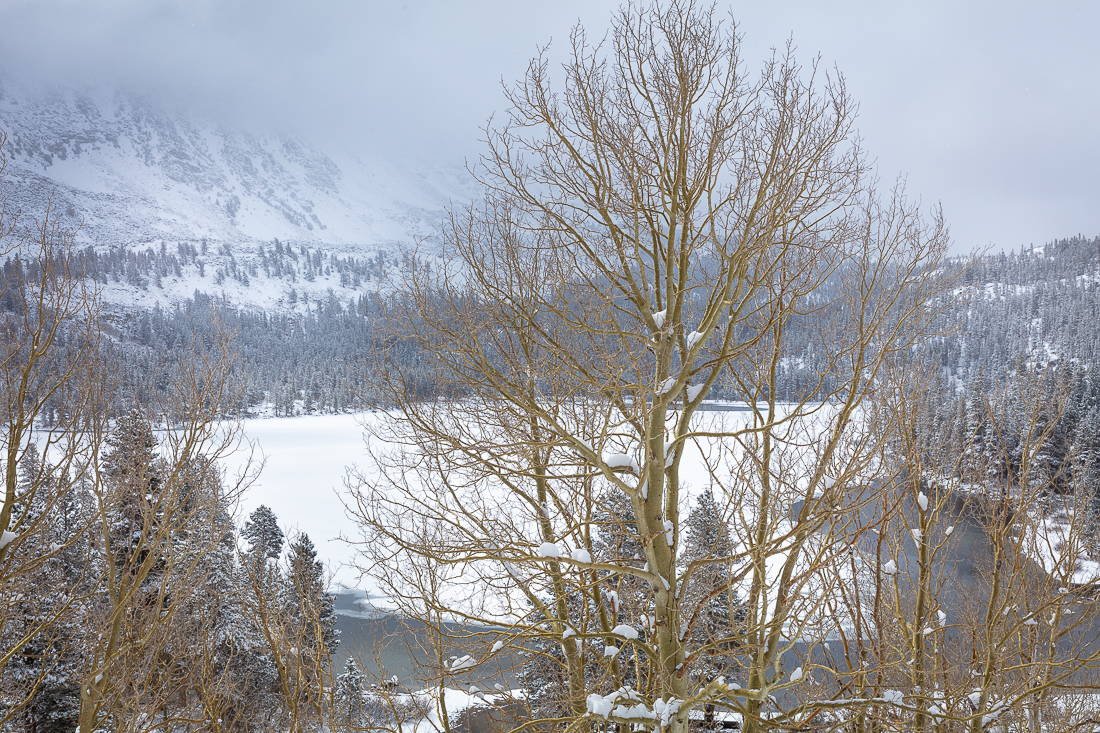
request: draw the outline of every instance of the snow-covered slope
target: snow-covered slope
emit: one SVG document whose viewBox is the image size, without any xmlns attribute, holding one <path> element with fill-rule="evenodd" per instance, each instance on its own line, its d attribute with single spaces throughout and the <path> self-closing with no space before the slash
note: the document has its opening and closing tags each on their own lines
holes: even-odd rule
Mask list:
<svg viewBox="0 0 1100 733">
<path fill-rule="evenodd" d="M 381 251 L 390 254 L 435 234 L 446 204 L 470 199 L 474 188 L 462 165 L 397 155 L 365 145 L 359 154 L 264 131 L 238 129 L 190 114 L 176 113 L 146 99 L 114 90 L 33 92 L 0 80 L 0 128 L 9 138 L 2 152 L 7 165 L 0 187 L 9 207 L 39 216 L 48 202 L 71 224 L 81 223 L 77 243 L 103 251 L 121 246 L 130 250 L 159 249 L 163 243 L 172 252 L 180 242 L 210 242 L 210 267 L 218 267 L 219 246 L 227 242 L 242 263 L 275 239 L 331 254 L 369 256 Z M 130 300 L 173 300 L 175 295 L 150 291 L 147 297 L 134 292 Z M 169 291 L 190 294 L 200 283 L 179 283 Z M 248 302 L 247 291 L 237 295 Z"/>
</svg>

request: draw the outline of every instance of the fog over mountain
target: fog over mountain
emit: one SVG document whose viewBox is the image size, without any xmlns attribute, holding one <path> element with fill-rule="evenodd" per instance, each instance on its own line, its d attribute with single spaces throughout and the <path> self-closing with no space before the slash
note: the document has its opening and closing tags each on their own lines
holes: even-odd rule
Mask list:
<svg viewBox="0 0 1100 733">
<path fill-rule="evenodd" d="M 41 212 L 51 197 L 55 208 L 81 227 L 77 241 L 101 247 L 146 245 L 161 240 L 268 241 L 274 238 L 321 244 L 352 252 L 368 247 L 396 247 L 435 234 L 442 209 L 451 201 L 460 202 L 472 195 L 468 174 L 459 166 L 405 154 L 399 160 L 375 150 L 369 158 L 332 146 L 324 150 L 297 136 L 239 128 L 165 107 L 156 100 L 115 90 L 43 93 L 0 82 L 0 118 L 8 135 L 6 180 L 2 184 L 10 205 L 27 212 Z"/>
<path fill-rule="evenodd" d="M 380 192 L 342 151 L 356 151 L 369 170 L 380 171 L 386 162 L 451 197 L 449 173 L 437 179 L 432 170 L 461 168 L 481 154 L 481 126 L 507 112 L 500 82 L 514 82 L 545 44 L 552 74 L 568 51 L 570 28 L 579 21 L 596 41 L 604 35 L 619 0 L 527 4 L 488 0 L 460 4 L 431 0 L 296 3 L 289 0 L 112 0 L 8 0 L 0 6 L 0 79 L 40 95 L 113 97 L 121 90 L 130 111 L 141 105 L 182 127 L 233 131 L 237 161 L 246 137 L 275 157 L 286 171 L 298 170 L 274 152 L 289 134 L 306 150 L 322 152 L 340 169 L 340 199 L 352 206 L 360 193 L 431 210 L 400 181 L 392 194 Z M 807 68 L 820 53 L 820 71 L 839 69 L 860 109 L 859 129 L 885 183 L 905 174 L 909 192 L 931 206 L 941 201 L 959 253 L 991 245 L 996 251 L 1100 230 L 1100 182 L 1093 173 L 1100 147 L 1092 122 L 1100 112 L 1100 50 L 1090 36 L 1100 19 L 1100 8 L 1081 2 L 1040 8 L 1024 3 L 1003 3 L 996 12 L 939 0 L 911 6 L 874 4 L 855 0 L 825 4 L 794 0 L 763 5 L 733 0 L 728 7 L 744 38 L 742 58 L 748 79 L 789 39 Z M 194 156 L 202 176 L 238 187 L 197 206 L 223 206 L 230 195 L 241 197 L 243 209 L 235 226 L 275 231 L 258 203 L 248 207 L 244 199 L 270 186 L 278 195 L 264 195 L 275 219 L 317 216 L 333 235 L 346 230 L 322 216 L 327 201 L 297 184 L 281 192 L 277 175 L 266 170 L 248 185 L 226 167 L 215 175 L 209 165 L 224 165 L 208 142 L 173 149 Z M 6 106 L 0 114 L 0 129 L 37 126 Z M 75 172 L 56 170 L 48 175 L 71 187 L 80 180 Z M 88 126 L 82 122 L 64 134 L 76 141 Z M 117 111 L 97 102 L 97 113 L 110 120 Z M 134 185 L 150 197 L 163 186 Z M 309 213 L 293 196 L 314 202 Z"/>
</svg>

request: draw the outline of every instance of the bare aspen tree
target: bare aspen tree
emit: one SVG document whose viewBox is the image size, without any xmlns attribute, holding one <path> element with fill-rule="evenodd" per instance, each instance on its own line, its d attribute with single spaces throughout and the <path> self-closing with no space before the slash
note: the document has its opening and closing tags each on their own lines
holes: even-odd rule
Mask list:
<svg viewBox="0 0 1100 733">
<path fill-rule="evenodd" d="M 970 711 L 957 712 L 960 679 L 954 656 L 948 662 L 947 646 L 958 644 L 953 631 L 959 628 L 959 592 L 951 538 L 958 456 L 946 453 L 946 443 L 921 423 L 929 396 L 929 366 L 919 360 L 906 369 L 886 374 L 872 400 L 875 411 L 889 416 L 885 441 L 881 445 L 880 482 L 858 520 L 850 524 L 851 540 L 847 545 L 847 557 L 832 567 L 835 593 L 823 601 L 829 610 L 829 641 L 807 669 L 818 674 L 826 695 L 843 696 L 856 703 L 836 712 L 835 722 L 858 732 L 897 729 L 926 730 L 960 713 L 965 719 Z"/>
<path fill-rule="evenodd" d="M 1018 372 L 999 392 L 984 398 L 986 446 L 984 458 L 960 473 L 971 496 L 971 511 L 988 538 L 988 556 L 980 568 L 980 578 L 961 623 L 970 629 L 968 694 L 973 713 L 967 724 L 970 731 L 982 730 L 991 719 L 1026 731 L 1075 730 L 1095 722 L 1097 711 L 1091 700 L 1100 661 L 1100 631 L 1095 622 L 1100 572 L 1081 567 L 1086 551 L 1088 511 L 1073 502 L 1095 492 L 1095 486 L 1082 486 L 1088 477 L 1071 470 L 1075 458 L 1069 454 L 1062 466 L 1052 466 L 1046 454 L 1052 449 L 1067 400 L 1066 389 L 1058 385 L 1055 370 Z M 1091 701 L 1082 709 L 1078 703 L 1083 694 Z"/>
<path fill-rule="evenodd" d="M 93 729 L 97 722 L 120 717 L 154 726 L 175 719 L 190 720 L 189 690 L 213 683 L 183 672 L 182 658 L 197 659 L 186 636 L 188 611 L 202 592 L 204 561 L 229 528 L 228 512 L 218 533 L 216 511 L 230 511 L 241 486 L 223 487 L 212 461 L 233 442 L 232 431 L 214 427 L 230 380 L 232 355 L 221 342 L 175 370 L 162 417 L 167 420 L 156 470 L 161 486 L 147 495 L 139 486 L 154 466 L 135 467 L 140 475 L 110 480 L 100 472 L 115 385 L 100 349 L 99 304 L 94 282 L 78 269 L 72 246 L 74 232 L 61 228 L 52 209 L 31 226 L 3 228 L 10 253 L 0 294 L 0 390 L 4 395 L 2 540 L 0 544 L 0 674 L 5 702 L 0 722 L 19 720 L 32 727 L 45 714 L 61 714 L 40 707 L 75 701 L 70 717 Z M 127 530 L 118 525 L 123 516 L 132 524 Z"/>
<path fill-rule="evenodd" d="M 831 646 L 810 668 L 824 683 L 824 696 L 845 694 L 853 704 L 834 712 L 834 723 L 858 731 L 903 730 L 978 731 L 1001 725 L 1011 730 L 1078 730 L 1097 714 L 1091 693 L 1096 681 L 1097 631 L 1094 621 L 1097 572 L 1084 567 L 1087 512 L 1074 507 L 1074 496 L 1086 494 L 1073 484 L 1084 479 L 1069 472 L 1073 457 L 1051 472 L 1048 455 L 1065 402 L 1063 393 L 1035 375 L 1019 374 L 998 395 L 974 396 L 983 416 L 960 451 L 930 424 L 929 401 L 940 396 L 923 386 L 920 372 L 910 372 L 875 396 L 896 420 L 884 461 L 893 466 L 872 511 L 865 515 L 847 567 L 838 564 Z"/>
<path fill-rule="evenodd" d="M 4 479 L 0 495 L 0 681 L 5 703 L 0 712 L 0 726 L 25 713 L 33 718 L 48 692 L 43 685 L 64 686 L 61 657 L 71 653 L 73 640 L 65 629 L 66 621 L 88 596 L 82 545 L 86 522 L 75 513 L 74 476 L 87 449 L 96 442 L 104 422 L 110 388 L 99 349 L 98 294 L 73 265 L 73 231 L 63 228 L 51 206 L 36 220 L 20 219 L 0 201 L 0 251 L 9 257 L 0 280 L 0 398 L 3 408 L 0 449 Z"/>
<path fill-rule="evenodd" d="M 202 658 L 204 647 L 195 645 L 202 632 L 194 628 L 196 607 L 201 605 L 210 558 L 223 543 L 242 482 L 223 484 L 217 460 L 237 445 L 237 433 L 232 424 L 222 421 L 224 405 L 234 404 L 233 354 L 221 343 L 209 349 L 196 346 L 187 362 L 174 367 L 163 406 L 144 412 L 136 408 L 118 419 L 81 468 L 91 499 L 91 546 L 95 562 L 94 595 L 87 612 L 79 716 L 80 730 L 95 730 L 109 722 L 119 730 L 141 731 L 206 721 L 195 719 L 204 688 L 214 683 L 194 676 L 208 666 Z"/>
<path fill-rule="evenodd" d="M 349 508 L 362 525 L 364 564 L 406 612 L 429 621 L 446 618 L 475 626 L 506 625 L 502 646 L 545 661 L 557 702 L 533 710 L 527 728 L 563 728 L 597 720 L 686 731 L 690 712 L 713 704 L 742 715 L 746 731 L 794 725 L 809 708 L 777 709 L 771 700 L 811 682 L 783 658 L 796 642 L 818 634 L 815 597 L 835 591 L 833 567 L 856 541 L 850 527 L 870 500 L 893 417 L 864 403 L 924 338 L 951 285 L 934 277 L 948 240 L 938 215 L 927 222 L 900 190 L 877 191 L 854 132 L 854 105 L 839 75 L 798 65 L 788 51 L 766 63 L 759 77 L 744 71 L 734 25 L 686 0 L 623 9 L 605 42 L 592 44 L 581 27 L 574 31 L 559 93 L 547 57 L 534 59 L 525 78 L 507 92 L 511 108 L 503 127 L 491 127 L 480 173 L 485 199 L 450 216 L 443 264 L 414 272 L 404 302 L 390 311 L 394 343 L 412 338 L 436 365 L 411 374 L 392 364 L 377 375 L 395 409 L 370 429 L 378 466 L 353 477 Z M 683 513 L 703 480 L 710 483 L 731 524 L 728 555 L 681 563 Z M 721 638 L 692 634 L 704 620 L 692 578 L 714 563 L 728 568 L 727 579 L 707 592 L 744 604 L 744 619 Z M 496 643 L 451 664 L 452 673 L 473 672 L 503 649 Z M 708 414 L 699 409 L 715 393 L 747 406 L 742 416 Z M 779 376 L 800 360 L 811 362 L 803 387 L 783 395 Z M 718 651 L 732 658 L 727 676 L 701 672 Z"/>
<path fill-rule="evenodd" d="M 99 352 L 98 295 L 81 273 L 73 271 L 72 248 L 73 232 L 62 229 L 52 211 L 47 209 L 42 220 L 27 230 L 15 232 L 10 251 L 17 253 L 4 274 L 0 296 L 4 304 L 0 377 L 4 400 L 4 494 L 0 512 L 0 526 L 12 534 L 0 546 L 0 562 L 19 547 L 18 536 L 33 528 L 26 526 L 33 518 L 42 523 L 50 521 L 48 510 L 33 514 L 28 510 L 37 501 L 56 502 L 57 497 L 37 496 L 38 483 L 46 483 L 44 475 L 36 476 L 27 492 L 21 495 L 16 490 L 20 460 L 32 444 L 45 458 L 39 468 L 56 476 L 67 474 L 89 435 L 94 435 L 106 388 Z M 48 404 L 59 408 L 48 425 L 41 422 Z"/>
</svg>

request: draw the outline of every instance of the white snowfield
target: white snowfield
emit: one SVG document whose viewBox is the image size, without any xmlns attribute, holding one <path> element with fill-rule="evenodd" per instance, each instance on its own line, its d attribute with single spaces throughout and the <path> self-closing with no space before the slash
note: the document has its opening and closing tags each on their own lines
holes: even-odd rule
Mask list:
<svg viewBox="0 0 1100 733">
<path fill-rule="evenodd" d="M 365 610 L 383 610 L 395 607 L 377 581 L 355 569 L 356 547 L 338 538 L 360 539 L 357 525 L 346 515 L 342 500 L 347 466 L 355 465 L 368 476 L 374 476 L 362 426 L 377 425 L 382 416 L 370 413 L 245 420 L 243 430 L 264 455 L 265 465 L 253 487 L 244 495 L 240 509 L 241 522 L 261 503 L 270 506 L 285 528 L 308 533 L 331 571 L 336 585 L 366 592 Z M 1066 575 L 1069 582 L 1086 582 L 1100 575 L 1100 565 L 1082 558 L 1083 549 L 1066 540 L 1071 522 L 1080 520 L 1071 514 L 1037 522 L 1026 540 L 1030 554 L 1054 575 Z M 586 548 L 576 546 L 559 516 L 554 519 L 563 534 L 544 544 L 533 529 L 508 541 L 527 545 L 525 562 L 507 566 L 506 571 L 537 583 L 548 562 L 589 564 L 593 559 Z M 455 599 L 475 597 L 485 611 L 508 623 L 508 603 L 474 592 L 486 572 L 493 572 L 493 562 L 479 561 L 458 570 L 451 579 Z M 681 475 L 686 491 L 681 506 L 681 522 L 699 494 L 711 481 L 700 446 L 691 440 L 683 449 Z M 817 633 L 848 624 L 841 609 L 809 603 L 788 623 L 787 632 L 794 639 L 803 631 Z M 486 485 L 477 505 L 513 518 L 520 528 L 535 521 L 498 486 Z M 698 415 L 700 426 L 729 429 L 749 419 L 748 412 L 705 412 Z M 807 547 L 815 563 L 825 557 L 838 571 L 830 582 L 852 582 L 848 563 L 831 563 L 827 539 L 811 541 Z M 788 512 L 796 506 L 791 497 L 805 485 L 804 480 L 793 485 L 774 530 L 779 535 L 792 528 Z M 799 592 L 806 598 L 826 597 L 825 581 L 810 572 Z M 440 507 L 440 516 L 457 534 L 463 526 L 462 506 Z M 878 566 L 887 577 L 907 572 L 901 556 L 885 557 Z M 611 468 L 632 468 L 621 449 L 605 448 L 604 459 Z M 787 554 L 782 550 L 770 554 L 766 566 L 770 579 L 777 578 Z M 240 451 L 225 462 L 230 475 L 242 470 L 245 453 Z M 643 627 L 622 626 L 613 632 L 629 644 Z M 873 572 L 875 559 L 857 557 L 857 567 Z M 920 542 L 920 533 L 905 531 L 906 543 Z M 468 660 L 471 667 L 490 657 L 491 651 Z M 735 522 L 732 534 L 734 543 L 744 542 Z M 714 443 L 705 450 L 712 460 L 718 455 Z M 739 498 L 751 501 L 751 490 Z"/>
<path fill-rule="evenodd" d="M 370 460 L 364 436 L 363 423 L 376 423 L 381 416 L 373 413 L 363 413 L 246 420 L 242 423 L 244 435 L 257 449 L 253 461 L 263 460 L 262 471 L 242 499 L 239 513 L 242 523 L 257 506 L 268 505 L 285 528 L 307 533 L 316 545 L 320 557 L 324 558 L 337 584 L 366 591 L 371 605 L 385 604 L 376 585 L 354 568 L 355 548 L 338 537 L 357 538 L 358 528 L 346 515 L 342 499 L 348 467 L 353 465 L 362 470 L 370 471 Z M 700 452 L 690 446 L 681 470 L 690 497 L 702 490 L 709 481 Z M 590 558 L 585 549 L 536 544 L 531 549 L 532 555 L 547 557 L 567 556 L 579 562 L 589 562 Z M 230 478 L 244 470 L 249 456 L 249 445 L 244 445 L 222 463 Z M 745 413 L 704 413 L 701 419 L 744 419 Z M 609 466 L 629 465 L 628 461 L 609 456 Z"/>
</svg>

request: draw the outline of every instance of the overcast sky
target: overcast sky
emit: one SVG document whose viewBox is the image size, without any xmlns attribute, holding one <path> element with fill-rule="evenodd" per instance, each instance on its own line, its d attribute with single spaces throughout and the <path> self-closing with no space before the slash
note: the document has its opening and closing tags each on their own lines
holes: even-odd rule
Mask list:
<svg viewBox="0 0 1100 733">
<path fill-rule="evenodd" d="M 422 147 L 456 159 L 478 155 L 479 126 L 503 105 L 499 81 L 518 79 L 537 47 L 551 40 L 563 51 L 569 28 L 579 20 L 595 35 L 602 34 L 617 3 L 603 0 L 539 2 L 476 0 L 0 0 L 0 74 L 37 83 L 124 83 L 229 115 L 328 136 L 359 136 L 378 146 Z M 735 0 L 729 3 L 744 35 L 743 58 L 753 70 L 790 36 L 806 61 L 817 55 L 843 72 L 860 107 L 859 128 L 884 180 L 906 174 L 910 193 L 929 203 L 942 202 L 960 253 L 989 245 L 1009 249 L 1079 233 L 1100 235 L 1100 3 L 1088 2 L 829 2 L 825 0 Z"/>
</svg>

